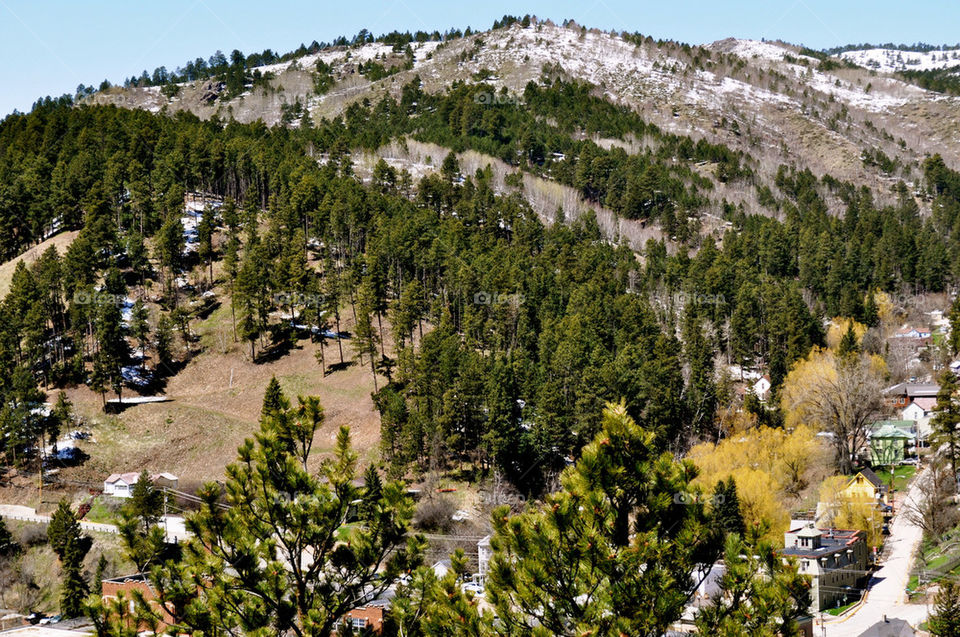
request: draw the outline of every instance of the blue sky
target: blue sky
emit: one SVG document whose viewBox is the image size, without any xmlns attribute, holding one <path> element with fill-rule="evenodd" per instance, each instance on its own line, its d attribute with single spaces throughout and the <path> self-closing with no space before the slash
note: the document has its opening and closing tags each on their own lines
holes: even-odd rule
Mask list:
<svg viewBox="0 0 960 637">
<path fill-rule="evenodd" d="M 938 44 L 960 40 L 960 5 L 943 1 L 833 0 L 734 1 L 668 0 L 499 1 L 470 2 L 443 0 L 373 0 L 293 2 L 285 0 L 167 0 L 148 2 L 132 0 L 0 0 L 0 118 L 14 109 L 28 110 L 37 97 L 74 92 L 78 84 L 98 84 L 105 78 L 115 82 L 165 64 L 171 70 L 196 57 L 207 58 L 218 49 L 228 53 L 236 47 L 247 53 L 269 48 L 282 53 L 313 41 L 329 41 L 340 34 L 351 36 L 364 27 L 377 34 L 393 30 L 444 30 L 450 27 L 488 28 L 502 14 L 531 14 L 560 21 L 569 17 L 586 26 L 639 32 L 661 38 L 700 44 L 728 37 L 780 39 L 819 48 L 854 42 L 928 42 Z"/>
</svg>

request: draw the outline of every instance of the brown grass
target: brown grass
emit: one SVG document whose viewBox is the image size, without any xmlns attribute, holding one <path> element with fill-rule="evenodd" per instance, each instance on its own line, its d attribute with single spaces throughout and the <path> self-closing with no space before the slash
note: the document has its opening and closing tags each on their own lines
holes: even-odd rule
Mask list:
<svg viewBox="0 0 960 637">
<path fill-rule="evenodd" d="M 69 231 L 60 233 L 29 249 L 17 257 L 0 265 L 0 297 L 5 296 L 9 291 L 12 277 L 18 262 L 22 261 L 29 266 L 34 262 L 51 246 L 56 248 L 61 257 L 65 254 L 67 249 L 79 233 L 79 231 Z"/>
<path fill-rule="evenodd" d="M 225 351 L 209 348 L 189 362 L 183 370 L 169 380 L 165 393 L 172 401 L 134 406 L 117 415 L 102 414 L 100 398 L 84 386 L 68 391 L 79 412 L 93 427 L 95 441 L 84 445 L 91 458 L 84 467 L 68 472 L 73 478 L 92 483 L 100 482 L 110 472 L 148 470 L 173 472 L 179 476 L 183 486 L 222 478 L 224 466 L 235 459 L 237 446 L 256 431 L 265 388 L 271 377 L 276 376 L 293 404 L 299 394 L 319 396 L 326 413 L 325 425 L 317 432 L 314 446 L 316 463 L 332 448 L 339 426 L 350 426 L 355 448 L 365 463 L 378 458 L 379 418 L 372 402 L 373 381 L 369 367 L 354 365 L 323 377 L 314 353 L 320 346 L 301 339 L 291 352 L 275 361 L 257 364 L 251 361 L 246 344 L 232 343 L 229 309 L 217 313 L 198 329 L 206 338 L 213 331 L 226 332 Z M 338 360 L 335 346 L 327 349 L 327 362 Z M 344 353 L 347 360 L 353 357 L 349 342 L 345 340 Z"/>
</svg>

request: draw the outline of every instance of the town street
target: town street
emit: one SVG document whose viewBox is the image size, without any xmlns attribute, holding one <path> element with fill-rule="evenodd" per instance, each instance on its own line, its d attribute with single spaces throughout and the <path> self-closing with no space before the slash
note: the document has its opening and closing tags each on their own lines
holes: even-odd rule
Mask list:
<svg viewBox="0 0 960 637">
<path fill-rule="evenodd" d="M 50 516 L 37 514 L 34 508 L 18 505 L 0 504 L 0 517 L 15 520 L 46 524 L 50 523 Z M 187 536 L 183 518 L 178 516 L 167 516 L 162 518 L 160 524 L 165 527 L 167 542 L 174 542 Z M 115 525 L 91 522 L 80 520 L 79 524 L 84 531 L 118 534 L 119 530 Z"/>
<path fill-rule="evenodd" d="M 913 483 L 890 525 L 890 533 L 885 542 L 884 553 L 885 557 L 880 567 L 870 579 L 865 601 L 849 615 L 835 619 L 827 616 L 825 634 L 829 637 L 856 637 L 884 617 L 905 619 L 915 628 L 926 619 L 928 611 L 926 604 L 907 604 L 906 589 L 913 560 L 922 538 L 922 529 L 912 523 L 903 513 L 906 503 L 920 496 L 920 482 L 925 477 L 921 474 Z M 818 621 L 814 634 L 818 637 L 823 633 Z"/>
</svg>

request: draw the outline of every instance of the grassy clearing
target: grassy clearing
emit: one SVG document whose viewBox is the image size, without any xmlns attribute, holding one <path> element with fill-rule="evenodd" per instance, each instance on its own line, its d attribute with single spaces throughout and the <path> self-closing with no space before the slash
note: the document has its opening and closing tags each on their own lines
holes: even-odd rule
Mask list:
<svg viewBox="0 0 960 637">
<path fill-rule="evenodd" d="M 859 603 L 859 599 L 845 605 L 825 610 L 826 613 L 833 616 L 838 616 L 845 612 L 858 603 Z"/>
<path fill-rule="evenodd" d="M 119 502 L 109 496 L 105 496 L 101 495 L 94 498 L 91 503 L 91 508 L 84 518 L 84 521 L 107 524 L 117 524 L 119 520 Z"/>
<path fill-rule="evenodd" d="M 907 485 L 916 473 L 917 467 L 913 465 L 900 465 L 895 468 L 893 474 L 893 486 L 895 491 L 901 491 L 905 490 Z M 875 473 L 884 483 L 889 485 L 891 480 L 891 472 L 888 470 L 879 470 Z"/>
</svg>

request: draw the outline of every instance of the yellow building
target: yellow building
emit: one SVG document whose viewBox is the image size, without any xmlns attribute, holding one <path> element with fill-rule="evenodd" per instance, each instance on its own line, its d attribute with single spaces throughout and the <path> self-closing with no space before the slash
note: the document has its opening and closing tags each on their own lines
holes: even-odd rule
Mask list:
<svg viewBox="0 0 960 637">
<path fill-rule="evenodd" d="M 888 504 L 888 491 L 887 487 L 877 475 L 871 469 L 865 468 L 852 477 L 842 492 L 843 497 L 853 500 L 860 500 L 871 499 L 882 504 Z"/>
</svg>

